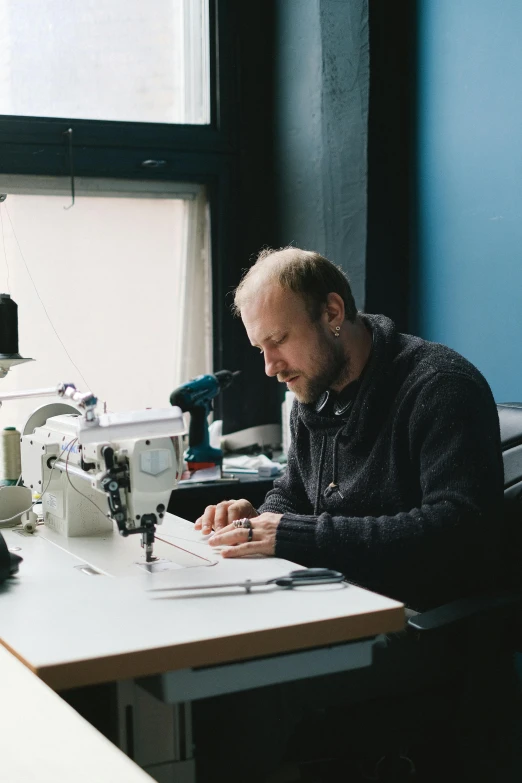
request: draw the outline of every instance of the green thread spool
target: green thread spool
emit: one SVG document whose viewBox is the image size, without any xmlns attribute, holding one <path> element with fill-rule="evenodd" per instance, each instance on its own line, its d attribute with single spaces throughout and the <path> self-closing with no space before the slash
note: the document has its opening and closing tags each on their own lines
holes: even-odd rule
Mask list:
<svg viewBox="0 0 522 783">
<path fill-rule="evenodd" d="M 20 442 L 21 436 L 15 427 L 5 427 L 1 433 L 0 440 L 0 486 L 11 486 L 16 485 L 21 474 L 21 451 Z"/>
</svg>

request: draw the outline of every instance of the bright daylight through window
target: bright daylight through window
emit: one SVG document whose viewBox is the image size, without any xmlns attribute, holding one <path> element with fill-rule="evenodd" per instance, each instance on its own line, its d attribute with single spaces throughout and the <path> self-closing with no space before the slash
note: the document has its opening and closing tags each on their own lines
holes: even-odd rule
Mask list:
<svg viewBox="0 0 522 783">
<path fill-rule="evenodd" d="M 78 181 L 76 204 L 69 210 L 70 196 L 63 182 L 61 195 L 47 195 L 61 187 L 48 181 L 41 194 L 35 195 L 38 186 L 31 182 L 32 195 L 9 195 L 0 206 L 0 290 L 10 294 L 18 305 L 20 354 L 37 360 L 12 369 L 1 382 L 3 391 L 50 387 L 62 381 L 72 381 L 79 389 L 89 389 L 113 411 L 149 407 L 168 407 L 170 392 L 183 380 L 211 369 L 211 338 L 207 214 L 204 192 L 192 185 L 104 182 Z M 0 427 L 22 425 L 33 409 L 46 401 L 30 400 L 7 401 L 0 410 Z M 0 190 L 9 193 L 12 189 L 0 177 Z"/>
<path fill-rule="evenodd" d="M 154 0 L 153 5 L 136 0 L 0 0 L 0 114 L 136 122 L 203 124 L 210 122 L 208 0 Z"/>
</svg>

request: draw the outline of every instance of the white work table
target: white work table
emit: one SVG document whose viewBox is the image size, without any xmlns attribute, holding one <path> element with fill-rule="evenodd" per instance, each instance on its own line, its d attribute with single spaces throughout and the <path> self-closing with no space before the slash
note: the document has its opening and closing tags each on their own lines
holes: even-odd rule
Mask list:
<svg viewBox="0 0 522 783">
<path fill-rule="evenodd" d="M 201 594 L 149 593 L 146 588 L 177 584 L 184 585 L 252 578 L 269 578 L 284 574 L 296 567 L 290 562 L 273 558 L 225 559 L 215 552 L 189 524 L 170 515 L 158 533 L 161 538 L 189 551 L 177 549 L 172 556 L 177 562 L 186 562 L 189 567 L 151 574 L 136 565 L 130 576 L 91 576 L 81 565 L 99 565 L 95 553 L 73 556 L 62 547 L 91 547 L 93 539 L 62 539 L 41 528 L 31 537 L 10 529 L 3 532 L 9 547 L 19 547 L 22 558 L 19 575 L 0 588 L 0 641 L 54 690 L 165 672 L 330 645 L 399 630 L 405 625 L 402 604 L 351 585 L 330 585 L 289 590 L 263 587 L 248 594 L 243 590 L 205 591 Z M 141 557 L 138 537 L 123 539 L 115 535 L 112 542 L 97 541 L 99 547 L 113 546 L 132 563 Z"/>
<path fill-rule="evenodd" d="M 267 579 L 289 573 L 296 565 L 276 558 L 223 559 L 187 521 L 167 515 L 154 551 L 164 560 L 152 568 L 171 568 L 151 573 L 143 563 L 138 537 L 121 538 L 115 534 L 105 539 L 65 539 L 40 526 L 32 536 L 16 530 L 2 530 L 8 545 L 24 558 L 17 577 L 0 586 L 0 642 L 35 674 L 55 690 L 107 682 L 141 679 L 147 689 L 169 704 L 266 684 L 370 665 L 373 640 L 381 634 L 402 630 L 405 611 L 400 603 L 347 584 L 315 586 L 289 590 L 275 587 L 257 588 L 248 593 L 241 589 L 208 590 L 201 593 L 148 592 L 147 588 L 253 579 Z"/>
<path fill-rule="evenodd" d="M 0 646 L 0 691 L 1 695 L 0 726 L 0 753 L 1 779 L 7 783 L 115 783 L 121 781 L 128 783 L 152 783 L 152 778 L 142 770 L 112 743 L 104 737 L 6 650 Z"/>
</svg>

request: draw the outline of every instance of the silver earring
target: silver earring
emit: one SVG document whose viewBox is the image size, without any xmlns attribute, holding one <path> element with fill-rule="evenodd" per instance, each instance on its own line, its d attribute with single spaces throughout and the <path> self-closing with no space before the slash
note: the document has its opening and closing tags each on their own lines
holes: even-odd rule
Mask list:
<svg viewBox="0 0 522 783">
<path fill-rule="evenodd" d="M 334 337 L 337 338 L 340 336 L 340 326 L 336 326 L 335 329 Z"/>
</svg>

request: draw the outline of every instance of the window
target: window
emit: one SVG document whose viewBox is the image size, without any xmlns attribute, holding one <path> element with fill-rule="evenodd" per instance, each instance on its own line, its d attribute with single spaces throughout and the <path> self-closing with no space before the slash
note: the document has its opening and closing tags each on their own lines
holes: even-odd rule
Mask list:
<svg viewBox="0 0 522 783">
<path fill-rule="evenodd" d="M 221 0 L 155 0 L 153 6 L 134 0 L 0 0 L 3 69 L 0 78 L 0 193 L 10 194 L 1 208 L 5 248 L 0 244 L 0 285 L 9 287 L 19 306 L 20 350 L 39 361 L 12 369 L 1 388 L 29 388 L 65 380 L 87 385 L 113 409 L 167 403 L 172 387 L 196 374 L 230 365 L 221 329 L 225 295 L 230 286 L 233 182 L 237 166 L 234 19 L 230 4 Z M 116 339 L 121 358 L 116 379 L 106 351 Z M 2 426 L 13 423 L 5 405 L 0 411 Z M 44 351 L 48 359 L 45 380 L 39 374 Z M 58 336 L 45 315 L 44 303 Z"/>
<path fill-rule="evenodd" d="M 0 74 L 0 114 L 134 122 L 203 124 L 210 122 L 210 95 L 208 0 L 154 0 L 153 6 L 140 0 L 38 0 L 0 0 L 0 19 L 2 58 Z"/>
<path fill-rule="evenodd" d="M 80 180 L 74 209 L 69 209 L 68 183 L 50 180 L 21 182 L 17 177 L 16 188 L 0 180 L 3 191 L 19 190 L 0 204 L 0 287 L 18 303 L 20 353 L 36 360 L 13 369 L 2 382 L 2 391 L 51 387 L 62 381 L 71 381 L 106 402 L 109 410 L 126 410 L 144 407 L 168 407 L 170 392 L 185 379 L 211 369 L 210 285 L 206 199 L 202 187 L 187 185 Z M 0 412 L 2 426 L 22 426 L 30 413 L 43 402 L 30 399 L 5 403 Z"/>
</svg>

